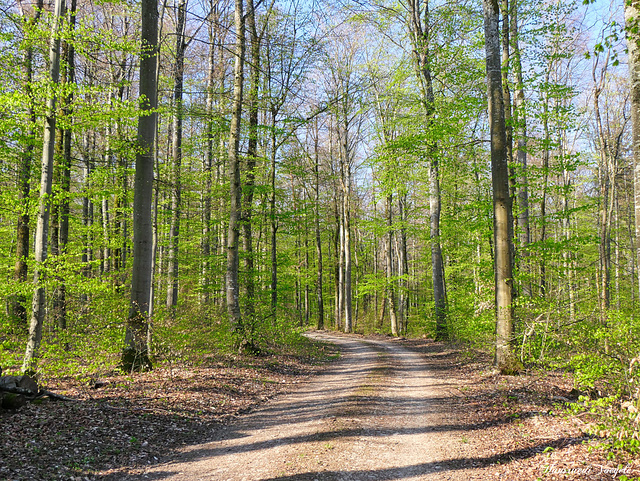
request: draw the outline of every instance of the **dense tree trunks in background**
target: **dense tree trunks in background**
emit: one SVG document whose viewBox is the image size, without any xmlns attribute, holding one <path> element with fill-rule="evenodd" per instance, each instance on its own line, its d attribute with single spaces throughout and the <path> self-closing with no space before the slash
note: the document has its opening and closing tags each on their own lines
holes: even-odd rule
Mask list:
<svg viewBox="0 0 640 481">
<path fill-rule="evenodd" d="M 124 346 L 122 357 L 122 366 L 125 371 L 141 370 L 151 367 L 148 350 L 148 338 L 150 297 L 153 278 L 153 246 L 152 203 L 156 128 L 157 124 L 157 115 L 154 110 L 157 106 L 158 17 L 157 0 L 142 0 L 142 23 L 140 73 L 140 116 L 138 122 L 136 165 L 134 185 L 133 224 L 133 258 L 130 309 L 127 321 Z"/>
<path fill-rule="evenodd" d="M 42 338 L 42 332 L 45 314 L 45 295 L 43 265 L 47 258 L 49 221 L 54 161 L 56 121 L 56 96 L 55 89 L 59 81 L 60 59 L 60 36 L 65 8 L 64 0 L 56 0 L 54 8 L 54 16 L 51 32 L 49 52 L 49 77 L 50 85 L 47 97 L 47 105 L 43 141 L 43 148 L 38 217 L 35 238 L 35 263 L 33 279 L 34 289 L 28 339 L 22 367 L 24 373 L 35 372 Z"/>
<path fill-rule="evenodd" d="M 245 36 L 245 27 L 244 4 L 243 0 L 235 0 L 235 7 L 234 20 L 236 37 L 235 44 L 235 49 L 232 116 L 230 127 L 228 156 L 229 160 L 228 173 L 230 189 L 229 221 L 227 239 L 226 298 L 228 318 L 232 329 L 237 337 L 236 341 L 239 345 L 243 344 L 244 339 L 239 296 L 239 241 L 241 214 L 241 195 L 240 156 L 240 137 L 243 99 Z"/>
<path fill-rule="evenodd" d="M 486 48 L 486 60 L 489 116 L 491 139 L 491 152 L 494 228 L 494 253 L 496 317 L 496 364 L 502 373 L 511 373 L 519 369 L 513 350 L 514 334 L 512 274 L 513 244 L 513 221 L 507 158 L 506 133 L 501 72 L 499 25 L 499 10 L 497 0 L 483 0 L 484 25 Z"/>
</svg>

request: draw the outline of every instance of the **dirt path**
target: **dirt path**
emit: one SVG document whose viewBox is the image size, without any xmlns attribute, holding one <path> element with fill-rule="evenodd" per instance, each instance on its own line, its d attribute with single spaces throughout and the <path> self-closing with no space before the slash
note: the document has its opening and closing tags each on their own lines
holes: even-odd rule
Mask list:
<svg viewBox="0 0 640 481">
<path fill-rule="evenodd" d="M 220 429 L 213 442 L 186 448 L 178 459 L 152 467 L 138 479 L 165 480 L 392 480 L 461 480 L 470 478 L 473 458 L 472 446 L 461 441 L 461 434 L 445 413 L 448 386 L 437 379 L 428 369 L 422 356 L 388 340 L 370 340 L 313 332 L 312 337 L 338 344 L 342 351 L 342 359 L 321 375 L 312 378 L 293 393 L 280 398 Z"/>
</svg>

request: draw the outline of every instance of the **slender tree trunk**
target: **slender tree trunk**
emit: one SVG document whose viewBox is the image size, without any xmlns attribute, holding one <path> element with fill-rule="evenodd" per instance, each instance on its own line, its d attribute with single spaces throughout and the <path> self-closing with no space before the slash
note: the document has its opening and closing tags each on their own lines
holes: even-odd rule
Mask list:
<svg viewBox="0 0 640 481">
<path fill-rule="evenodd" d="M 203 161 L 203 168 L 205 176 L 205 191 L 203 197 L 203 225 L 202 248 L 203 259 L 201 289 L 202 287 L 202 303 L 207 307 L 211 301 L 211 284 L 210 279 L 212 268 L 211 258 L 212 252 L 211 240 L 213 235 L 212 222 L 212 202 L 213 170 L 215 151 L 218 147 L 219 141 L 214 116 L 214 109 L 216 74 L 216 64 L 215 59 L 216 51 L 220 49 L 219 43 L 220 39 L 220 16 L 217 0 L 211 0 L 210 13 L 209 42 L 207 89 L 207 97 L 206 101 L 207 117 L 206 129 L 207 135 L 207 146 L 206 155 Z"/>
<path fill-rule="evenodd" d="M 343 296 L 343 288 L 344 284 L 343 279 L 344 252 L 342 248 L 342 225 L 341 204 L 339 200 L 340 195 L 340 191 L 335 197 L 334 204 L 334 213 L 336 225 L 335 237 L 334 238 L 335 272 L 334 280 L 335 284 L 335 296 L 334 294 L 335 304 L 334 314 L 335 320 L 335 327 L 340 330 L 342 326 L 344 299 Z"/>
<path fill-rule="evenodd" d="M 508 373 L 518 370 L 513 348 L 514 323 L 513 319 L 512 264 L 513 253 L 512 240 L 512 229 L 513 223 L 506 142 L 506 131 L 502 93 L 499 30 L 499 10 L 497 0 L 483 0 L 484 24 L 486 48 L 486 60 L 490 131 L 494 221 L 496 326 L 496 363 L 501 372 Z"/>
<path fill-rule="evenodd" d="M 173 183 L 171 203 L 171 220 L 169 236 L 169 244 L 167 293 L 166 306 L 172 314 L 178 302 L 179 276 L 179 255 L 180 233 L 181 199 L 182 194 L 181 179 L 183 124 L 183 94 L 184 72 L 184 60 L 187 43 L 185 37 L 185 27 L 187 0 L 178 0 L 177 8 L 176 41 L 176 52 L 173 99 L 174 107 L 172 119 L 173 128 L 172 145 L 173 169 Z"/>
<path fill-rule="evenodd" d="M 546 216 L 549 185 L 549 166 L 551 143 L 549 124 L 549 92 L 546 91 L 543 107 L 543 179 L 542 194 L 540 206 L 540 220 L 541 224 L 540 231 L 540 239 L 542 254 L 539 261 L 540 265 L 540 293 L 543 298 L 547 295 L 547 283 L 546 260 L 545 256 L 547 250 L 545 245 L 547 234 L 547 221 Z M 545 75 L 545 85 L 549 86 L 550 72 L 550 68 Z"/>
<path fill-rule="evenodd" d="M 436 339 L 441 340 L 447 338 L 446 311 L 446 300 L 444 280 L 444 267 L 440 239 L 440 227 L 441 199 L 439 179 L 438 146 L 436 140 L 430 140 L 428 147 L 430 158 L 429 182 L 430 224 L 430 233 L 434 306 L 434 313 L 436 321 Z M 429 0 L 409 0 L 411 18 L 410 23 L 410 30 L 412 38 L 417 79 L 420 83 L 422 102 L 428 126 L 433 124 L 435 113 L 435 99 L 433 87 L 433 81 L 430 62 L 431 58 L 430 48 L 431 34 Z"/>
<path fill-rule="evenodd" d="M 399 197 L 399 214 L 401 222 L 399 242 L 399 269 L 400 281 L 399 306 L 400 330 L 402 334 L 406 334 L 408 327 L 409 305 L 409 290 L 408 277 L 409 273 L 408 264 L 407 237 L 407 230 L 406 228 L 408 220 L 407 203 L 407 193 L 402 193 Z"/>
<path fill-rule="evenodd" d="M 27 207 L 31 189 L 30 179 L 34 156 L 36 133 L 36 115 L 32 88 L 33 76 L 33 48 L 29 43 L 25 50 L 22 67 L 23 71 L 23 84 L 27 102 L 26 116 L 27 120 L 27 127 L 24 135 L 25 141 L 20 160 L 18 188 L 18 197 L 20 212 L 18 216 L 16 239 L 16 257 L 14 271 L 14 279 L 18 284 L 27 282 L 28 272 L 28 261 L 30 244 L 29 212 Z M 20 293 L 9 299 L 9 316 L 20 330 L 27 328 L 27 320 L 26 297 Z M 22 12 L 25 19 L 25 29 L 30 29 L 38 23 L 43 5 L 43 0 L 38 0 L 34 8 L 33 16 L 29 17 L 27 11 Z"/>
<path fill-rule="evenodd" d="M 509 84 L 509 72 L 511 68 L 510 47 L 510 22 L 511 8 L 509 0 L 501 0 L 501 6 L 502 17 L 501 28 L 501 45 L 502 49 L 501 53 L 502 67 L 502 84 L 506 134 L 506 145 L 509 175 L 510 190 L 512 199 L 515 199 L 516 179 L 513 160 L 513 126 L 512 113 L 511 90 Z"/>
<path fill-rule="evenodd" d="M 237 341 L 240 346 L 244 344 L 244 337 L 239 298 L 239 242 L 241 210 L 241 195 L 240 158 L 239 154 L 243 95 L 245 37 L 244 0 L 236 0 L 234 17 L 236 37 L 233 94 L 233 103 L 229 142 L 229 170 L 230 192 L 229 222 L 227 238 L 226 302 L 230 324 L 236 335 L 240 337 Z"/>
<path fill-rule="evenodd" d="M 640 22 L 639 8 L 640 4 L 639 0 L 634 0 L 630 2 L 625 2 L 625 23 L 627 35 L 627 43 L 629 54 L 629 64 L 631 95 L 631 115 L 633 134 L 634 196 L 635 234 L 635 251 L 637 268 L 636 272 L 638 276 L 637 285 L 640 291 L 640 36 L 637 29 Z"/>
<path fill-rule="evenodd" d="M 278 276 L 277 253 L 277 233 L 278 227 L 276 207 L 276 153 L 277 143 L 275 127 L 276 123 L 275 112 L 272 110 L 271 114 L 272 118 L 271 147 L 270 172 L 270 185 L 271 189 L 270 196 L 270 234 L 271 238 L 270 247 L 271 273 L 271 297 L 270 301 L 272 323 L 275 323 L 277 319 L 277 310 L 278 294 L 277 290 Z"/>
<path fill-rule="evenodd" d="M 152 208 L 155 144 L 157 117 L 155 110 L 157 106 L 157 82 L 156 71 L 158 56 L 158 19 L 157 0 L 142 0 L 142 21 L 140 75 L 140 102 L 141 114 L 138 121 L 138 126 L 136 164 L 134 186 L 133 223 L 133 259 L 130 309 L 126 327 L 124 347 L 122 355 L 122 366 L 125 371 L 141 370 L 151 368 L 151 362 L 148 353 L 148 337 L 150 296 L 153 277 L 153 233 L 151 212 Z"/>
<path fill-rule="evenodd" d="M 343 205 L 342 209 L 343 221 L 343 239 L 344 261 L 344 332 L 349 333 L 353 331 L 352 281 L 352 252 L 350 210 L 351 184 L 351 173 L 349 153 L 346 141 L 346 127 L 345 130 L 345 136 L 343 149 L 345 158 L 343 189 Z"/>
<path fill-rule="evenodd" d="M 33 281 L 34 289 L 32 308 L 27 344 L 22 367 L 22 371 L 26 373 L 32 373 L 36 371 L 45 313 L 45 289 L 43 283 L 43 269 L 47 256 L 47 248 L 52 180 L 55 145 L 56 113 L 56 97 L 54 89 L 59 80 L 60 56 L 60 35 L 65 7 L 64 0 L 56 0 L 54 8 L 54 22 L 51 30 L 49 60 L 50 64 L 49 77 L 51 88 L 48 95 L 47 107 L 43 139 L 43 148 L 39 203 L 35 242 L 35 264 Z"/>
<path fill-rule="evenodd" d="M 255 173 L 258 154 L 258 112 L 258 100 L 260 77 L 260 62 L 261 40 L 257 30 L 254 0 L 247 0 L 247 19 L 250 38 L 251 69 L 250 78 L 250 89 L 248 98 L 249 124 L 248 128 L 249 132 L 245 181 L 243 189 L 243 219 L 242 223 L 243 229 L 244 266 L 245 274 L 244 291 L 245 311 L 245 323 L 254 324 L 255 312 L 255 266 L 252 225 L 253 211 L 253 202 L 255 186 Z"/>
<path fill-rule="evenodd" d="M 518 191 L 517 195 L 518 203 L 518 239 L 521 263 L 521 269 L 529 275 L 528 248 L 530 241 L 529 206 L 527 160 L 527 126 L 524 84 L 522 68 L 517 15 L 520 0 L 513 0 L 510 19 L 511 30 L 510 35 L 511 44 L 513 49 L 512 62 L 515 79 L 515 95 L 513 121 L 517 143 L 517 179 Z M 531 283 L 527 276 L 522 284 L 522 294 L 527 297 L 531 297 Z"/>
<path fill-rule="evenodd" d="M 320 225 L 320 190 L 319 165 L 320 161 L 319 156 L 319 131 L 316 118 L 315 122 L 314 141 L 314 165 L 315 187 L 315 238 L 317 262 L 317 271 L 316 294 L 318 310 L 317 329 L 324 330 L 324 313 L 323 290 L 323 260 Z"/>
<path fill-rule="evenodd" d="M 92 242 L 90 242 L 91 236 L 90 230 L 93 222 L 93 204 L 87 192 L 82 198 L 82 223 L 84 230 L 82 238 L 82 272 L 85 277 L 90 277 L 91 273 L 91 268 L 90 263 L 93 259 L 93 251 L 91 247 Z M 92 170 L 92 164 L 89 152 L 89 141 L 86 134 L 84 141 L 85 147 L 85 155 L 83 169 L 83 180 L 86 188 L 89 188 L 90 179 Z"/>
<path fill-rule="evenodd" d="M 594 62 L 592 73 L 594 84 L 593 104 L 594 108 L 594 115 L 598 136 L 598 145 L 600 161 L 598 168 L 598 178 L 600 190 L 599 251 L 600 270 L 599 277 L 600 322 L 604 326 L 608 325 L 608 321 L 611 298 L 611 226 L 614 200 L 615 176 L 617 156 L 611 152 L 612 147 L 606 134 L 600 110 L 600 96 L 604 89 L 609 57 L 608 53 L 598 80 L 596 73 L 597 62 Z M 605 338 L 605 351 L 609 349 Z"/>
<path fill-rule="evenodd" d="M 65 256 L 69 239 L 69 228 L 70 202 L 69 198 L 71 183 L 71 150 L 72 128 L 68 126 L 59 130 L 60 142 L 58 146 L 60 158 L 59 181 L 61 194 L 61 199 L 55 199 L 57 214 L 57 243 L 55 255 L 63 257 L 61 262 L 65 262 Z M 67 326 L 66 297 L 66 280 L 60 276 L 53 294 L 52 307 L 53 319 L 58 329 L 64 330 Z M 72 43 L 65 41 L 62 44 L 62 62 L 65 68 L 60 82 L 72 85 L 75 81 L 75 50 Z M 62 108 L 62 115 L 67 119 L 67 123 L 71 124 L 73 94 L 69 93 L 64 100 Z M 71 34 L 74 32 L 76 20 L 76 0 L 71 0 L 68 18 Z"/>
<path fill-rule="evenodd" d="M 392 335 L 397 337 L 399 335 L 398 328 L 398 321 L 397 316 L 394 284 L 393 277 L 394 272 L 393 265 L 393 257 L 392 253 L 393 249 L 393 214 L 392 210 L 393 204 L 392 196 L 390 193 L 387 197 L 387 226 L 386 265 L 387 289 L 387 300 L 389 308 L 391 333 Z"/>
</svg>

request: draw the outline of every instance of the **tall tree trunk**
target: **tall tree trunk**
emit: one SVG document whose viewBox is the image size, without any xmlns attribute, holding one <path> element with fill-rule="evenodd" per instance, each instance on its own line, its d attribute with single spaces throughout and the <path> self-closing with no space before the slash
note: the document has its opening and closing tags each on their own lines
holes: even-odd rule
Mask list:
<svg viewBox="0 0 640 481">
<path fill-rule="evenodd" d="M 529 206 L 527 160 L 527 123 L 523 75 L 522 71 L 521 52 L 519 44 L 519 30 L 517 16 L 520 0 L 512 0 L 510 23 L 511 27 L 510 38 L 513 51 L 512 60 L 513 71 L 515 76 L 515 95 L 513 117 L 513 121 L 517 143 L 517 185 L 518 191 L 517 195 L 518 203 L 518 241 L 520 253 L 521 267 L 525 273 L 529 275 L 528 248 L 530 241 Z M 531 297 L 531 283 L 527 277 L 522 284 L 522 294 L 527 297 Z"/>
<path fill-rule="evenodd" d="M 499 10 L 497 0 L 483 0 L 484 23 L 486 50 L 486 61 L 489 115 L 491 138 L 491 155 L 494 221 L 495 271 L 496 331 L 496 363 L 501 372 L 506 373 L 515 372 L 518 368 L 513 348 L 514 322 L 513 318 L 512 265 L 513 252 L 512 241 L 512 229 L 513 223 L 506 142 L 506 131 L 502 93 L 499 29 Z"/>
<path fill-rule="evenodd" d="M 638 28 L 640 21 L 639 8 L 640 10 L 640 1 L 636 0 L 629 2 L 625 2 L 625 27 L 627 34 L 627 43 L 629 54 L 629 66 L 631 93 L 631 115 L 633 134 L 634 196 L 635 234 L 635 250 L 638 280 L 637 285 L 640 291 L 640 36 L 638 33 Z"/>
<path fill-rule="evenodd" d="M 243 211 L 242 215 L 244 260 L 245 279 L 244 286 L 244 310 L 245 324 L 254 325 L 255 317 L 255 266 L 252 225 L 253 211 L 253 203 L 255 187 L 255 173 L 258 154 L 258 113 L 258 100 L 260 77 L 260 62 L 261 38 L 258 34 L 256 23 L 256 14 L 253 0 L 247 0 L 247 18 L 250 40 L 251 71 L 250 76 L 250 87 L 248 99 L 249 121 L 248 129 L 249 133 L 247 152 L 247 158 L 245 182 L 243 189 Z"/>
<path fill-rule="evenodd" d="M 56 146 L 59 150 L 59 179 L 61 199 L 54 199 L 57 215 L 57 246 L 55 255 L 52 247 L 52 255 L 61 256 L 64 263 L 69 239 L 69 228 L 70 202 L 69 198 L 71 182 L 71 151 L 72 129 L 68 124 L 65 129 L 59 129 L 59 135 L 60 143 Z M 67 326 L 66 297 L 66 283 L 64 277 L 58 277 L 57 286 L 53 292 L 52 309 L 53 319 L 58 329 L 64 330 Z M 61 82 L 65 84 L 73 84 L 75 80 L 75 50 L 72 43 L 65 41 L 62 44 L 62 63 L 64 67 Z M 63 101 L 62 112 L 63 117 L 71 124 L 73 93 L 69 93 Z M 76 20 L 76 0 L 71 0 L 68 18 L 71 35 L 74 31 Z"/>
<path fill-rule="evenodd" d="M 444 280 L 444 267 L 440 239 L 440 229 L 441 197 L 439 179 L 438 148 L 437 142 L 433 139 L 429 141 L 428 149 L 430 157 L 429 182 L 430 233 L 434 306 L 434 313 L 436 321 L 436 339 L 441 340 L 447 338 L 446 311 L 446 300 Z M 410 12 L 410 31 L 412 35 L 412 39 L 417 78 L 420 83 L 421 98 L 428 126 L 433 125 L 435 113 L 435 100 L 430 60 L 430 48 L 431 34 L 429 0 L 409 0 Z M 422 8 L 420 2 L 424 3 Z"/>
<path fill-rule="evenodd" d="M 148 338 L 150 294 L 153 277 L 153 252 L 152 204 L 156 126 L 157 128 L 157 82 L 156 71 L 158 56 L 158 19 L 157 0 L 142 0 L 142 21 L 140 75 L 140 113 L 138 124 L 136 164 L 134 186 L 133 225 L 133 262 L 131 288 L 130 309 L 127 321 L 122 361 L 123 370 L 130 371 L 152 368 L 148 353 Z"/>
<path fill-rule="evenodd" d="M 335 326 L 338 330 L 342 328 L 343 312 L 344 301 L 343 292 L 344 283 L 343 279 L 344 267 L 344 252 L 342 248 L 343 244 L 342 239 L 342 225 L 341 204 L 340 199 L 341 191 L 334 198 L 334 212 L 336 227 L 334 239 L 335 271 L 334 279 L 335 287 L 335 292 L 334 296 L 335 302 L 334 310 Z"/>
<path fill-rule="evenodd" d="M 386 256 L 387 297 L 388 307 L 389 305 L 390 324 L 392 335 L 397 337 L 399 335 L 398 328 L 398 322 L 396 309 L 395 290 L 395 283 L 393 280 L 394 269 L 393 268 L 393 257 L 392 253 L 393 249 L 393 211 L 392 213 L 393 205 L 392 195 L 388 194 L 386 202 L 387 216 L 387 239 L 385 256 Z"/>
<path fill-rule="evenodd" d="M 276 170 L 277 166 L 276 162 L 277 146 L 276 132 L 275 128 L 276 124 L 276 114 L 273 109 L 271 112 L 272 122 L 270 172 L 270 186 L 271 190 L 269 203 L 270 213 L 270 252 L 271 268 L 270 305 L 272 322 L 276 323 L 277 317 L 277 309 L 278 293 L 277 289 L 278 277 L 277 252 L 277 237 L 278 223 L 276 207 Z"/>
<path fill-rule="evenodd" d="M 547 234 L 547 221 L 546 217 L 549 186 L 549 166 L 551 143 L 549 124 L 550 108 L 549 110 L 550 95 L 547 88 L 543 105 L 543 158 L 542 162 L 543 178 L 542 195 L 540 203 L 540 220 L 541 224 L 540 233 L 540 241 L 542 250 L 542 254 L 539 259 L 540 269 L 540 295 L 544 298 L 547 293 L 547 284 L 546 259 L 545 257 L 547 249 L 545 245 Z M 545 85 L 549 86 L 550 74 L 550 67 L 545 74 Z"/>
<path fill-rule="evenodd" d="M 599 291 L 600 322 L 604 326 L 608 325 L 608 321 L 611 297 L 611 227 L 614 202 L 615 176 L 617 156 L 611 150 L 610 140 L 607 136 L 602 120 L 600 108 L 600 98 L 605 86 L 609 57 L 608 52 L 598 79 L 596 72 L 598 63 L 597 58 L 593 65 L 592 74 L 594 85 L 593 101 L 594 111 L 594 116 L 598 138 L 599 161 L 598 170 L 598 178 L 600 191 L 599 248 L 599 259 L 600 267 L 599 278 L 600 282 Z M 605 338 L 605 350 L 609 349 Z"/>
<path fill-rule="evenodd" d="M 25 140 L 20 159 L 18 187 L 18 200 L 21 211 L 18 217 L 16 239 L 16 256 L 13 279 L 18 283 L 26 283 L 28 274 L 27 260 L 29 256 L 30 238 L 28 202 L 31 189 L 30 179 L 34 156 L 36 132 L 36 117 L 32 87 L 33 77 L 33 48 L 30 43 L 26 45 L 22 66 L 23 74 L 23 83 L 27 104 L 26 114 L 27 124 L 24 136 Z M 9 299 L 9 315 L 19 329 L 23 331 L 27 326 L 27 320 L 26 297 L 20 293 Z M 37 24 L 41 15 L 44 0 L 38 0 L 34 7 L 33 16 L 24 9 L 23 13 L 25 29 L 30 29 Z"/>
<path fill-rule="evenodd" d="M 406 228 L 408 220 L 407 203 L 407 193 L 405 192 L 399 195 L 398 203 L 399 207 L 399 213 L 401 225 L 399 232 L 399 263 L 400 287 L 398 307 L 400 323 L 400 330 L 402 334 L 406 334 L 408 326 L 409 290 L 408 277 L 409 273 L 408 264 L 407 239 L 407 230 Z"/>
<path fill-rule="evenodd" d="M 512 113 L 511 90 L 509 84 L 509 72 L 511 68 L 510 47 L 510 22 L 511 8 L 509 0 L 501 0 L 501 6 L 502 17 L 501 28 L 501 42 L 502 78 L 503 100 L 504 105 L 506 145 L 509 174 L 510 191 L 513 200 L 515 197 L 515 182 L 516 178 L 513 166 L 513 126 Z"/>
<path fill-rule="evenodd" d="M 35 242 L 35 264 L 33 281 L 34 287 L 31 316 L 27 344 L 22 367 L 22 371 L 26 373 L 32 373 L 36 371 L 45 313 L 45 289 L 43 283 L 43 267 L 47 257 L 47 248 L 54 154 L 55 150 L 56 106 L 56 99 L 55 88 L 59 82 L 60 59 L 60 35 L 65 7 L 64 0 L 56 0 L 54 8 L 54 18 L 51 31 L 49 59 L 49 78 L 51 85 L 48 94 L 47 106 L 43 140 L 43 148 L 39 203 Z"/>
<path fill-rule="evenodd" d="M 345 126 L 343 143 L 344 161 L 345 162 L 343 174 L 343 204 L 342 209 L 344 264 L 344 330 L 347 334 L 353 331 L 352 281 L 352 254 L 350 201 L 351 193 L 351 170 L 349 152 L 347 141 L 347 131 Z"/>
<path fill-rule="evenodd" d="M 171 220 L 169 236 L 168 283 L 166 305 L 172 314 L 178 302 L 179 280 L 179 254 L 180 232 L 181 200 L 182 190 L 181 181 L 182 148 L 183 126 L 183 94 L 184 72 L 184 61 L 187 44 L 185 32 L 187 0 L 178 0 L 177 10 L 176 39 L 176 51 L 173 98 L 174 108 L 172 119 L 173 130 L 172 143 L 173 171 L 173 183 L 171 205 Z"/>
<path fill-rule="evenodd" d="M 213 168 L 216 150 L 219 145 L 219 135 L 216 131 L 216 123 L 214 117 L 214 110 L 216 75 L 215 54 L 220 49 L 220 14 L 217 0 L 211 0 L 210 9 L 210 15 L 208 65 L 206 109 L 207 113 L 206 129 L 207 141 L 206 154 L 203 160 L 203 169 L 205 176 L 205 191 L 203 195 L 203 220 L 202 253 L 203 258 L 201 287 L 202 293 L 202 304 L 208 306 L 211 301 L 211 284 L 210 280 L 212 267 L 211 259 L 212 251 L 212 209 Z"/>
<path fill-rule="evenodd" d="M 227 239 L 226 299 L 228 316 L 231 327 L 238 338 L 236 341 L 239 347 L 244 344 L 244 338 L 239 298 L 239 242 L 241 210 L 241 193 L 240 160 L 239 154 L 243 95 L 245 37 L 244 0 L 235 0 L 235 7 L 234 20 L 236 33 L 232 115 L 230 128 L 229 145 L 229 170 L 230 192 L 229 221 Z"/>
<path fill-rule="evenodd" d="M 324 313 L 323 290 L 323 260 L 320 225 L 320 201 L 319 154 L 319 131 L 316 117 L 314 124 L 314 161 L 315 193 L 315 220 L 314 224 L 315 230 L 315 238 L 317 262 L 317 272 L 316 293 L 318 314 L 317 323 L 317 329 L 320 330 L 324 329 Z"/>
</svg>

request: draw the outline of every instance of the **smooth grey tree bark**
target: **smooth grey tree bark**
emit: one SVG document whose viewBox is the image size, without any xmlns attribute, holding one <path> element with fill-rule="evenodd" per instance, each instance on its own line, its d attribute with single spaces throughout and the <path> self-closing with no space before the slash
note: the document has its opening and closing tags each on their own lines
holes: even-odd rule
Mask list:
<svg viewBox="0 0 640 481">
<path fill-rule="evenodd" d="M 387 301 L 389 306 L 390 324 L 392 335 L 397 337 L 399 335 L 398 324 L 398 319 L 396 309 L 395 287 L 393 281 L 393 276 L 394 272 L 393 265 L 393 240 L 394 236 L 393 221 L 393 198 L 392 194 L 388 194 L 386 200 L 387 226 L 387 239 L 385 252 L 386 264 L 387 292 Z"/>
<path fill-rule="evenodd" d="M 324 312 L 323 289 L 323 258 L 321 237 L 320 224 L 320 178 L 319 131 L 317 116 L 314 120 L 314 130 L 313 134 L 314 148 L 314 177 L 315 181 L 314 190 L 315 217 L 314 222 L 315 238 L 315 242 L 317 261 L 316 287 L 317 309 L 317 330 L 324 330 Z"/>
<path fill-rule="evenodd" d="M 640 266 L 640 32 L 640 0 L 631 0 L 626 2 L 624 11 L 626 36 L 627 38 L 630 84 L 631 115 L 633 138 L 634 194 L 635 240 L 635 250 L 637 266 Z M 640 267 L 636 270 L 638 274 L 638 285 L 640 290 Z"/>
<path fill-rule="evenodd" d="M 62 263 L 67 250 L 69 239 L 69 231 L 70 203 L 72 154 L 71 150 L 72 132 L 71 123 L 73 95 L 73 90 L 69 88 L 69 92 L 62 101 L 61 115 L 67 119 L 67 126 L 58 130 L 58 138 L 56 142 L 57 160 L 54 158 L 54 180 L 57 176 L 61 194 L 59 199 L 54 195 L 52 210 L 52 223 L 54 227 L 51 236 L 51 256 L 62 256 Z M 67 328 L 67 303 L 66 280 L 61 276 L 57 276 L 57 284 L 52 295 L 52 315 L 53 321 L 58 329 L 63 330 Z M 75 48 L 73 43 L 65 40 L 61 46 L 61 77 L 60 82 L 62 86 L 75 82 Z M 71 0 L 68 15 L 69 30 L 73 36 L 76 22 L 76 0 Z"/>
<path fill-rule="evenodd" d="M 172 140 L 173 180 L 171 204 L 171 220 L 169 238 L 168 268 L 167 272 L 168 280 L 166 305 L 172 314 L 178 302 L 179 284 L 178 286 L 179 262 L 180 224 L 182 191 L 181 178 L 182 152 L 183 124 L 183 100 L 184 66 L 185 52 L 188 44 L 185 35 L 187 0 L 179 0 L 176 9 L 176 41 L 175 45 L 176 51 L 174 78 L 172 128 L 173 133 Z"/>
<path fill-rule="evenodd" d="M 26 349 L 22 367 L 22 371 L 26 373 L 34 373 L 37 367 L 45 314 L 45 288 L 43 284 L 44 276 L 43 270 L 44 264 L 47 259 L 49 222 L 55 146 L 56 120 L 56 104 L 57 98 L 55 90 L 59 82 L 60 60 L 60 32 L 62 27 L 65 4 L 64 0 L 56 0 L 54 7 L 53 20 L 50 38 L 49 55 L 49 73 L 50 89 L 47 96 L 47 106 L 43 138 L 43 148 L 39 203 L 35 240 L 35 263 L 33 279 L 34 291 L 32 302 L 32 311 Z"/>
<path fill-rule="evenodd" d="M 253 326 L 255 317 L 255 261 L 252 224 L 253 220 L 253 204 L 255 188 L 255 174 L 258 155 L 259 120 L 258 99 L 260 83 L 260 59 L 262 35 L 258 33 L 256 22 L 256 14 L 253 0 L 247 0 L 247 24 L 250 40 L 250 82 L 248 100 L 248 108 L 249 112 L 247 153 L 245 183 L 243 187 L 242 214 L 244 262 L 245 278 L 243 286 L 244 308 L 244 314 L 245 324 Z"/>
<path fill-rule="evenodd" d="M 234 22 L 236 31 L 232 114 L 230 127 L 228 156 L 229 160 L 228 174 L 230 183 L 230 193 L 229 220 L 227 240 L 226 298 L 229 321 L 234 334 L 239 337 L 236 341 L 240 347 L 243 342 L 243 329 L 239 298 L 239 246 L 241 211 L 242 207 L 241 203 L 240 148 L 240 139 L 243 97 L 245 41 L 245 28 L 244 5 L 243 0 L 235 0 Z"/>
<path fill-rule="evenodd" d="M 125 371 L 134 371 L 152 368 L 148 350 L 149 311 L 151 287 L 153 279 L 153 240 L 152 207 L 155 145 L 157 122 L 157 79 L 156 72 L 158 57 L 158 11 L 157 0 L 142 0 L 142 14 L 140 77 L 140 114 L 138 122 L 136 165 L 134 183 L 133 228 L 133 261 L 130 302 L 130 309 L 127 321 L 122 360 L 122 366 Z"/>
<path fill-rule="evenodd" d="M 528 183 L 527 148 L 527 126 L 526 105 L 520 46 L 519 41 L 518 10 L 521 0 L 512 0 L 512 5 L 510 19 L 510 39 L 512 47 L 511 65 L 515 78 L 515 93 L 513 115 L 513 128 L 517 143 L 515 158 L 517 165 L 517 190 L 518 212 L 517 222 L 518 230 L 518 245 L 520 252 L 520 267 L 527 275 L 530 268 L 528 260 L 528 247 L 530 242 L 529 202 Z M 522 284 L 522 296 L 531 297 L 531 285 L 529 280 L 525 279 Z"/>
<path fill-rule="evenodd" d="M 494 256 L 496 319 L 496 364 L 502 373 L 512 373 L 520 369 L 513 349 L 514 338 L 512 260 L 513 258 L 513 224 L 512 205 L 510 193 L 507 145 L 503 98 L 499 25 L 499 8 L 497 0 L 483 0 L 489 119 L 490 127 L 494 225 Z"/>
</svg>

